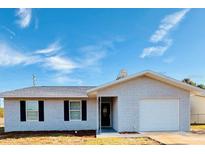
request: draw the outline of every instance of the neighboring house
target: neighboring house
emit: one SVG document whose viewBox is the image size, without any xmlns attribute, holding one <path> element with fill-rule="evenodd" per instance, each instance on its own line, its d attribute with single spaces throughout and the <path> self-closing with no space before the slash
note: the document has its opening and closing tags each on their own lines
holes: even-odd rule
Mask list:
<svg viewBox="0 0 205 154">
<path fill-rule="evenodd" d="M 114 81 L 97 87 L 85 86 L 66 86 L 62 87 L 48 86 L 41 86 L 31 87 L 0 93 L 0 97 L 4 97 L 5 119 L 5 132 L 16 131 L 37 131 L 60 130 L 96 130 L 101 133 L 101 129 L 108 128 L 112 128 L 119 132 L 157 131 L 189 131 L 190 127 L 190 94 L 199 95 L 202 91 L 202 90 L 182 82 L 151 71 L 145 71 L 129 76 L 125 76 Z"/>
<path fill-rule="evenodd" d="M 203 94 L 199 95 L 191 96 L 191 123 L 194 124 L 205 124 L 205 94 Z"/>
</svg>

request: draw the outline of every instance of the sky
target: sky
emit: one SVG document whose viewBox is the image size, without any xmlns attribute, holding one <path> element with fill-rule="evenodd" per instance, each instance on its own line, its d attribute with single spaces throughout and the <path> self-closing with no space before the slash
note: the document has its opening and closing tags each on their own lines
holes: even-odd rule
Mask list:
<svg viewBox="0 0 205 154">
<path fill-rule="evenodd" d="M 0 92 L 25 87 L 32 86 L 32 75 L 36 75 L 36 85 L 41 86 L 94 85 L 98 85 L 115 80 L 120 70 L 125 69 L 130 75 L 145 70 L 150 70 L 161 73 L 179 80 L 186 78 L 190 78 L 198 83 L 205 83 L 205 73 L 204 69 L 205 61 L 205 9 L 0 9 Z"/>
</svg>

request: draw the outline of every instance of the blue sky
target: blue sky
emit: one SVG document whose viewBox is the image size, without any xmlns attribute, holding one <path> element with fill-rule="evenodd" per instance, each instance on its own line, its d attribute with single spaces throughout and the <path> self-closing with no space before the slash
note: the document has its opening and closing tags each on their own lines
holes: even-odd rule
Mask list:
<svg viewBox="0 0 205 154">
<path fill-rule="evenodd" d="M 97 85 L 114 80 L 122 68 L 126 69 L 129 75 L 144 70 L 151 70 L 162 73 L 177 79 L 181 80 L 186 77 L 188 77 L 199 83 L 205 83 L 205 73 L 204 69 L 205 61 L 205 19 L 205 9 L 0 9 L 0 91 L 15 89 L 23 87 L 32 86 L 32 74 L 35 74 L 37 78 L 37 85 Z"/>
</svg>

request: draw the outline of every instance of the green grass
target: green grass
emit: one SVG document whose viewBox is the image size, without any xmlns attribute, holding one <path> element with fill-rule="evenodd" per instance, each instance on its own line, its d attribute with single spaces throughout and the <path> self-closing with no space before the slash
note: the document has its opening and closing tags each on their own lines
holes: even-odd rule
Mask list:
<svg viewBox="0 0 205 154">
<path fill-rule="evenodd" d="M 0 118 L 3 118 L 4 116 L 4 109 L 2 108 L 0 108 Z"/>
<path fill-rule="evenodd" d="M 0 133 L 4 133 L 4 127 L 0 127 Z"/>
</svg>

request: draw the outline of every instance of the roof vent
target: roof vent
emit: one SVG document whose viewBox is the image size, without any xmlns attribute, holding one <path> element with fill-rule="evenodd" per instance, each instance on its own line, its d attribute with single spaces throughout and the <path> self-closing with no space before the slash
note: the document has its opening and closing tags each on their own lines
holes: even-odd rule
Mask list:
<svg viewBox="0 0 205 154">
<path fill-rule="evenodd" d="M 119 74 L 116 79 L 117 80 L 124 78 L 128 76 L 127 71 L 125 69 L 121 69 Z"/>
</svg>

